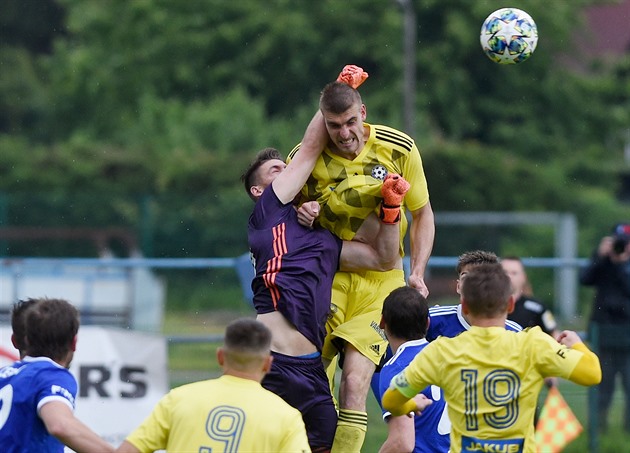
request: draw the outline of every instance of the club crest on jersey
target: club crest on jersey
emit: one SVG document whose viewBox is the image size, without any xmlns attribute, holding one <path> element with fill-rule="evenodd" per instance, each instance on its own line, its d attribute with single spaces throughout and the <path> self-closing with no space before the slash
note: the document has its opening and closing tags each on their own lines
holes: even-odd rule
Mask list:
<svg viewBox="0 0 630 453">
<path fill-rule="evenodd" d="M 379 164 L 374 166 L 371 172 L 371 176 L 376 179 L 383 181 L 386 177 L 388 173 L 387 169 L 382 165 Z"/>
</svg>

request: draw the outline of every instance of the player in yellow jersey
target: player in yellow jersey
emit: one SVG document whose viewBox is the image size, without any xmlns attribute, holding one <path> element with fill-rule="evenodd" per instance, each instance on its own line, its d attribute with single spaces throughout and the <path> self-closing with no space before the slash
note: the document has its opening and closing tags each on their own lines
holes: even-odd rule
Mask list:
<svg viewBox="0 0 630 453">
<path fill-rule="evenodd" d="M 393 378 L 382 400 L 383 407 L 394 415 L 408 414 L 423 408 L 412 398 L 422 389 L 431 384 L 437 385 L 443 389 L 452 426 L 451 435 L 451 451 L 460 452 L 500 451 L 514 453 L 536 453 L 533 419 L 538 396 L 546 376 L 558 376 L 582 385 L 595 385 L 601 381 L 601 369 L 598 357 L 587 348 L 574 331 L 564 331 L 558 336 L 560 343 L 536 326 L 521 332 L 512 332 L 505 329 L 505 321 L 514 304 L 509 278 L 500 264 L 482 264 L 472 269 L 463 280 L 461 297 L 462 309 L 471 322 L 471 329 L 453 338 L 442 337 L 435 340 L 413 359 L 407 368 Z"/>
<path fill-rule="evenodd" d="M 320 99 L 320 106 L 330 138 L 302 192 L 303 205 L 297 216 L 307 224 L 319 213 L 318 222 L 342 239 L 373 243 L 379 229 L 380 186 L 388 173 L 398 173 L 412 185 L 404 198 L 403 205 L 412 215 L 411 234 L 411 270 L 408 282 L 424 296 L 429 295 L 424 280 L 424 272 L 432 249 L 435 230 L 434 220 L 420 154 L 412 138 L 393 128 L 365 123 L 366 109 L 357 90 L 343 82 L 332 82 L 323 89 Z M 334 379 L 334 359 L 338 353 L 342 353 L 343 363 L 339 394 L 339 418 L 332 452 L 359 452 L 363 443 L 367 426 L 366 400 L 372 375 L 386 350 L 386 339 L 379 325 L 383 300 L 393 290 L 406 284 L 402 265 L 403 241 L 407 228 L 407 219 L 403 213 L 400 220 L 401 230 L 400 257 L 395 268 L 387 272 L 337 272 L 333 283 L 331 311 L 327 325 L 327 335 L 322 352 L 329 378 Z M 299 145 L 293 150 L 292 155 L 299 149 Z"/>
<path fill-rule="evenodd" d="M 271 333 L 268 328 L 256 320 L 244 318 L 231 322 L 226 329 L 224 347 L 217 349 L 217 359 L 223 369 L 224 375 L 217 379 L 188 384 L 172 390 L 160 400 L 151 414 L 123 443 L 118 449 L 119 453 L 153 452 L 157 450 L 166 450 L 170 452 L 204 452 L 221 453 L 254 452 L 267 453 L 290 452 L 310 452 L 305 427 L 299 412 L 275 394 L 262 388 L 260 381 L 270 368 L 272 360 L 270 353 Z"/>
</svg>

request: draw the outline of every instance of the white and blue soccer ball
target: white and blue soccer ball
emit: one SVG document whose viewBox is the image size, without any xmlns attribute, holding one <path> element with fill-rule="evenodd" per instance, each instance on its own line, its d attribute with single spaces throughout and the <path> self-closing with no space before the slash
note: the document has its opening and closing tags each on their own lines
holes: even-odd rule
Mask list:
<svg viewBox="0 0 630 453">
<path fill-rule="evenodd" d="M 529 14 L 517 8 L 502 8 L 488 15 L 481 28 L 480 41 L 484 53 L 493 61 L 500 64 L 517 64 L 529 59 L 535 50 L 538 42 L 538 32 L 536 24 Z"/>
</svg>

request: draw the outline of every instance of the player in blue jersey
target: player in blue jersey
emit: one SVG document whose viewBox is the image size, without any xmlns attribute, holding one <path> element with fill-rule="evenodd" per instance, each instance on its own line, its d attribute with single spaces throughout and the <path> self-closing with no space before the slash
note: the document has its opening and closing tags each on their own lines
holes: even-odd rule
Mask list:
<svg viewBox="0 0 630 453">
<path fill-rule="evenodd" d="M 450 337 L 454 337 L 465 331 L 469 330 L 471 325 L 466 316 L 462 311 L 461 303 L 456 305 L 440 306 L 434 306 L 429 308 L 429 314 L 430 322 L 425 339 L 430 342 L 441 336 Z M 458 295 L 461 294 L 461 286 L 463 281 L 470 270 L 481 264 L 498 263 L 499 259 L 495 253 L 481 250 L 475 251 L 468 251 L 459 256 L 456 270 L 458 277 L 456 290 Z M 507 330 L 516 331 L 521 331 L 522 327 L 514 321 L 506 320 L 505 326 Z M 371 386 L 374 394 L 378 396 L 379 379 L 377 371 L 372 379 Z M 388 348 L 386 354 L 386 360 L 390 359 L 392 355 L 391 349 Z"/>
<path fill-rule="evenodd" d="M 329 313 L 333 277 L 338 269 L 355 270 L 363 269 L 386 270 L 393 268 L 398 257 L 399 229 L 396 218 L 392 213 L 400 205 L 409 185 L 403 178 L 392 174 L 382 184 L 383 199 L 389 210 L 387 218 L 394 219 L 388 223 L 383 218 L 383 226 L 373 246 L 358 242 L 342 241 L 324 228 L 313 229 L 300 225 L 292 202 L 306 181 L 328 138 L 322 115 L 318 111 L 307 129 L 300 150 L 286 166 L 278 151 L 272 148 L 262 150 L 242 177 L 246 191 L 256 203 L 248 224 L 248 239 L 257 274 L 252 283 L 257 319 L 269 327 L 273 333 L 271 350 L 274 360 L 271 369 L 262 382 L 263 386 L 277 394 L 302 412 L 313 452 L 325 452 L 331 448 L 337 424 L 337 415 L 320 354 L 325 334 L 325 323 Z"/>
<path fill-rule="evenodd" d="M 392 415 L 403 415 L 427 408 L 418 405 L 417 392 L 433 383 L 443 389 L 451 422 L 451 449 L 455 452 L 491 452 L 536 453 L 533 419 L 536 401 L 545 377 L 558 376 L 582 385 L 595 385 L 601 381 L 601 369 L 598 357 L 584 344 L 575 331 L 563 331 L 559 337 L 560 344 L 537 326 L 518 333 L 505 330 L 505 322 L 514 302 L 509 278 L 499 263 L 478 265 L 468 273 L 462 283 L 461 294 L 462 311 L 471 324 L 470 329 L 453 338 L 441 337 L 432 342 L 400 373 L 393 378 L 382 399 L 383 407 L 391 411 Z"/>
<path fill-rule="evenodd" d="M 430 307 L 429 314 L 431 320 L 426 337 L 428 341 L 434 341 L 438 336 L 454 337 L 467 330 L 469 330 L 471 325 L 465 313 L 463 313 L 461 304 L 448 306 L 440 306 Z M 475 267 L 481 264 L 493 263 L 498 263 L 499 259 L 494 253 L 480 250 L 463 253 L 458 259 L 458 263 L 456 269 L 458 277 L 457 284 L 457 294 L 461 294 L 461 285 L 467 274 Z M 522 327 L 514 321 L 506 320 L 505 324 L 506 330 L 521 331 Z"/>
<path fill-rule="evenodd" d="M 403 370 L 428 344 L 424 337 L 428 326 L 428 305 L 426 299 L 412 287 L 401 287 L 391 292 L 384 301 L 381 325 L 385 332 L 394 356 L 385 364 L 380 373 L 379 403 L 392 378 Z M 445 402 L 440 388 L 432 385 L 421 391 L 433 403 L 424 409 L 421 416 L 412 418 L 405 416 L 393 417 L 389 411 L 383 410 L 383 417 L 388 426 L 388 436 L 378 453 L 396 453 L 403 452 L 426 453 L 448 453 L 450 445 L 449 435 L 451 426 Z"/>
<path fill-rule="evenodd" d="M 63 299 L 38 299 L 31 303 L 24 314 L 26 356 L 12 365 L 0 369 L 0 451 L 7 453 L 27 453 L 32 452 L 63 453 L 64 445 L 79 453 L 85 452 L 104 453 L 114 451 L 113 447 L 103 440 L 75 417 L 73 413 L 77 391 L 77 382 L 68 369 L 74 353 L 79 325 L 79 317 L 76 308 Z"/>
</svg>

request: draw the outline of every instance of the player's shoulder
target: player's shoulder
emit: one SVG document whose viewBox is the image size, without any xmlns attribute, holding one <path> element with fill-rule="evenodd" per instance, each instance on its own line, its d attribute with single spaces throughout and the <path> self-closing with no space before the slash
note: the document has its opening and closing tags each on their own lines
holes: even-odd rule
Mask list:
<svg viewBox="0 0 630 453">
<path fill-rule="evenodd" d="M 429 316 L 432 317 L 448 316 L 457 315 L 458 311 L 458 305 L 452 305 L 444 306 L 436 305 L 429 308 Z"/>
<path fill-rule="evenodd" d="M 410 136 L 403 132 L 385 125 L 371 125 L 374 129 L 376 141 L 388 143 L 391 146 L 409 152 L 414 148 L 414 141 Z"/>
<path fill-rule="evenodd" d="M 515 331 L 515 332 L 519 332 L 523 330 L 523 327 L 518 323 L 514 321 L 507 319 L 505 323 L 507 331 L 508 330 Z"/>
</svg>

